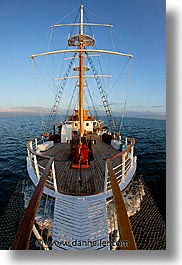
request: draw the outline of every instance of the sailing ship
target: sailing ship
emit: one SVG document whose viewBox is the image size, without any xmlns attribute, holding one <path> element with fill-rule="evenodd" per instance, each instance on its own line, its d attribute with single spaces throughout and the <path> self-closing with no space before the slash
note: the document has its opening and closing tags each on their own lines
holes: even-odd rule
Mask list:
<svg viewBox="0 0 182 265">
<path fill-rule="evenodd" d="M 105 55 L 126 58 L 130 65 L 133 58 L 133 54 L 95 48 L 95 36 L 86 34 L 87 28 L 96 27 L 105 27 L 111 29 L 113 25 L 85 22 L 84 11 L 85 7 L 81 4 L 79 8 L 79 22 L 68 24 L 56 24 L 50 27 L 53 30 L 59 27 L 72 27 L 77 29 L 77 33 L 68 36 L 68 49 L 51 51 L 30 55 L 33 62 L 40 57 L 58 56 L 64 54 L 71 54 L 70 58 L 63 57 L 68 64 L 63 76 L 54 77 L 54 81 L 60 82 L 52 109 L 43 134 L 28 141 L 27 146 L 27 168 L 30 178 L 36 187 L 42 185 L 37 194 L 38 198 L 33 207 L 37 209 L 41 194 L 43 193 L 54 199 L 54 210 L 51 235 L 51 249 L 82 249 L 95 249 L 99 250 L 120 249 L 136 249 L 136 245 L 128 215 L 128 210 L 126 206 L 127 197 L 125 192 L 131 183 L 137 167 L 137 159 L 134 154 L 135 138 L 125 137 L 121 134 L 121 126 L 117 125 L 112 113 L 104 85 L 103 79 L 112 77 L 109 75 L 99 74 L 92 59 Z M 94 93 L 89 91 L 89 82 L 91 78 L 95 80 L 95 89 L 97 88 L 106 114 L 104 120 L 92 114 L 88 106 L 86 109 L 86 94 L 90 95 L 90 102 L 94 103 L 93 97 Z M 66 118 L 57 123 L 55 118 L 58 111 L 58 106 L 61 100 L 68 106 L 69 112 L 73 101 L 75 107 L 71 115 L 66 114 Z M 75 98 L 68 91 L 64 99 L 63 93 L 67 82 L 71 81 L 75 82 L 74 88 Z M 43 249 L 49 249 L 48 243 L 44 242 L 32 220 L 32 229 L 37 239 L 41 239 Z M 68 96 L 72 99 L 68 105 Z M 123 122 L 123 112 L 120 120 Z M 97 112 L 97 106 L 93 108 Z M 70 76 L 72 72 L 76 74 Z"/>
</svg>

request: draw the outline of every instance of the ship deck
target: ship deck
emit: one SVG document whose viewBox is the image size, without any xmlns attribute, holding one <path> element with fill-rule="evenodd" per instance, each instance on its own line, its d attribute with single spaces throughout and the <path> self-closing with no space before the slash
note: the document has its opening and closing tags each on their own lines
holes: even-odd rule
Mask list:
<svg viewBox="0 0 182 265">
<path fill-rule="evenodd" d="M 105 161 L 115 155 L 119 153 L 119 151 L 117 151 L 110 145 L 104 143 L 99 136 L 92 134 L 91 136 L 92 140 L 96 140 L 96 144 L 92 145 L 93 157 L 90 161 L 90 168 L 86 169 L 81 169 L 81 177 L 82 183 L 79 182 L 80 170 L 71 168 L 72 161 L 71 160 L 71 146 L 67 144 L 61 143 L 55 143 L 54 147 L 53 147 L 46 151 L 41 153 L 46 156 L 54 157 L 56 158 L 55 163 L 56 178 L 57 184 L 58 192 L 65 194 L 74 195 L 91 195 L 100 193 L 104 191 L 105 166 Z M 40 161 L 40 164 L 44 165 L 45 161 Z"/>
</svg>

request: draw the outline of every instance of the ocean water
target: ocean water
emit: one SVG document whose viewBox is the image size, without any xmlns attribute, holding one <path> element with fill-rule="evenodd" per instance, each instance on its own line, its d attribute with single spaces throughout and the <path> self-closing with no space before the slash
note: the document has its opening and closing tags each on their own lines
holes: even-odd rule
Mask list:
<svg viewBox="0 0 182 265">
<path fill-rule="evenodd" d="M 137 167 L 137 176 L 142 176 L 158 206 L 160 212 L 164 220 L 166 215 L 166 138 L 166 121 L 164 120 L 145 119 L 137 118 L 125 118 L 122 130 L 122 134 L 136 139 L 135 155 L 137 155 L 138 166 Z M 26 169 L 26 144 L 29 139 L 38 136 L 42 133 L 41 120 L 40 116 L 19 116 L 15 117 L 0 117 L 0 188 L 0 216 L 5 208 L 10 196 L 19 180 L 29 178 Z"/>
</svg>

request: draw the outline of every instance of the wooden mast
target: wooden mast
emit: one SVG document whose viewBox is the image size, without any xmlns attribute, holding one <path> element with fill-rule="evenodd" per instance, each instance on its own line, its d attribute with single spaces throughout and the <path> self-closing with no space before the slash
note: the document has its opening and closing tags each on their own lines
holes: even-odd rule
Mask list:
<svg viewBox="0 0 182 265">
<path fill-rule="evenodd" d="M 79 70 L 79 112 L 80 130 L 80 137 L 82 137 L 84 133 L 84 126 L 83 109 L 83 76 L 83 52 L 84 46 L 83 41 L 80 41 L 80 45 L 79 46 L 80 50 L 79 57 L 80 61 Z M 80 8 L 80 36 L 83 36 L 83 5 L 81 5 Z M 81 37 L 80 40 L 82 39 Z"/>
</svg>

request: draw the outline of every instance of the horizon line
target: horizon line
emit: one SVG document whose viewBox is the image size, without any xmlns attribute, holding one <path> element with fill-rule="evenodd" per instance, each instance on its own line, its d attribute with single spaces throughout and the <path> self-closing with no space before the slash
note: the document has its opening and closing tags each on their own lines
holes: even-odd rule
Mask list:
<svg viewBox="0 0 182 265">
<path fill-rule="evenodd" d="M 50 113 L 47 108 L 47 112 L 46 113 L 44 108 L 44 113 L 40 113 L 40 111 L 36 110 L 35 111 L 21 110 L 7 110 L 3 109 L 2 111 L 0 108 L 0 117 L 7 117 L 26 116 L 42 116 L 40 115 L 46 116 L 50 114 Z M 151 119 L 166 120 L 166 113 L 162 113 L 146 111 L 142 112 L 134 111 L 126 111 L 125 116 L 127 118 L 142 118 Z M 59 111 L 57 114 L 64 117 L 65 113 L 62 113 L 62 115 Z M 98 117 L 106 116 L 108 116 L 104 113 L 97 116 L 100 116 Z M 118 116 L 118 113 L 113 114 L 113 117 L 116 116 L 114 117 Z M 41 107 L 40 109 L 42 110 Z"/>
</svg>

